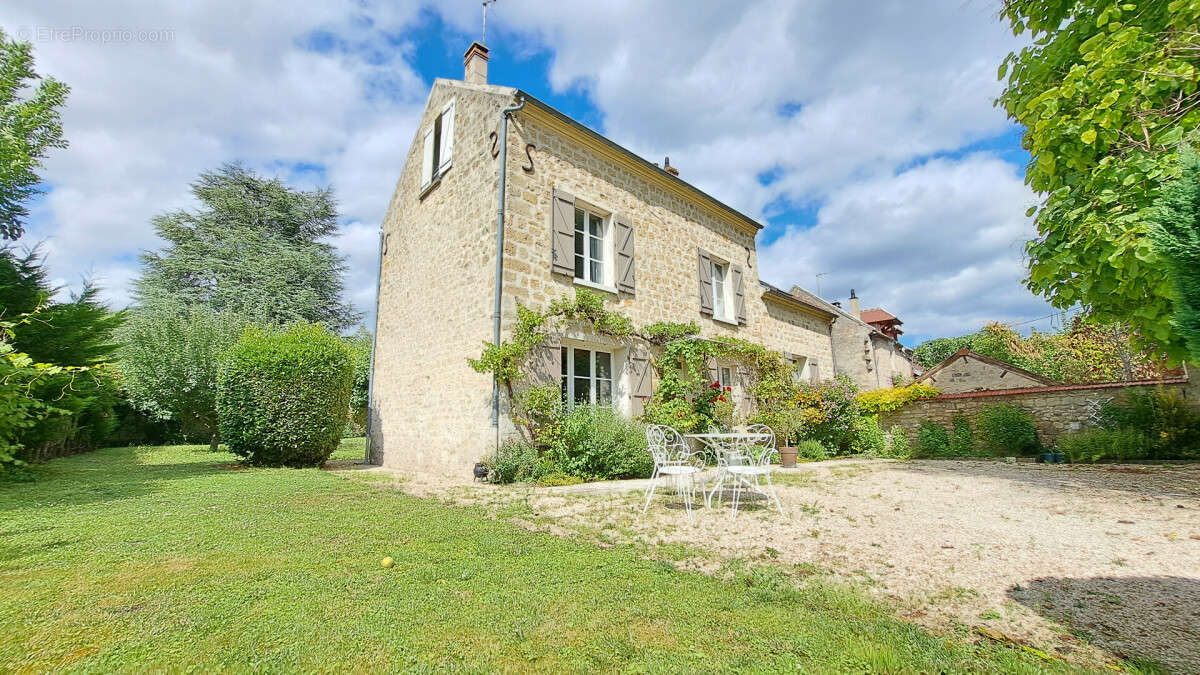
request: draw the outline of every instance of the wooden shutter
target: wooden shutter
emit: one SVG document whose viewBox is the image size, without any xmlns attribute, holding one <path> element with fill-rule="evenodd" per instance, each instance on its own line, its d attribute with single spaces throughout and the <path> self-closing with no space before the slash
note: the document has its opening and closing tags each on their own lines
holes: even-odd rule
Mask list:
<svg viewBox="0 0 1200 675">
<path fill-rule="evenodd" d="M 561 364 L 560 347 L 556 345 L 543 344 L 531 352 L 529 359 L 529 368 L 531 375 L 530 379 L 534 385 L 546 385 L 559 384 L 561 377 Z"/>
<path fill-rule="evenodd" d="M 452 99 L 444 108 L 441 115 L 441 130 L 439 154 L 439 163 L 438 172 L 440 173 L 450 168 L 453 150 L 454 132 L 455 103 Z"/>
<path fill-rule="evenodd" d="M 421 183 L 422 187 L 428 186 L 432 181 L 434 170 L 434 128 L 432 124 L 424 136 L 423 158 L 422 165 Z"/>
<path fill-rule="evenodd" d="M 741 266 L 730 265 L 734 296 L 734 300 L 736 321 L 740 324 L 747 323 L 744 289 L 743 284 L 743 274 Z"/>
<path fill-rule="evenodd" d="M 643 413 L 646 405 L 653 395 L 653 367 L 649 352 L 643 348 L 631 348 L 628 360 L 632 398 L 631 412 L 635 417 Z"/>
<path fill-rule="evenodd" d="M 635 289 L 634 236 L 632 227 L 627 217 L 621 216 L 614 217 L 615 229 L 616 271 L 617 287 L 621 292 L 634 293 Z"/>
<path fill-rule="evenodd" d="M 570 194 L 554 188 L 552 195 L 552 271 L 574 277 L 574 218 L 575 212 L 574 197 Z"/>
<path fill-rule="evenodd" d="M 702 249 L 698 249 L 698 261 L 700 308 L 700 312 L 705 315 L 709 316 L 713 316 L 713 299 L 712 266 L 710 254 L 706 251 Z"/>
</svg>

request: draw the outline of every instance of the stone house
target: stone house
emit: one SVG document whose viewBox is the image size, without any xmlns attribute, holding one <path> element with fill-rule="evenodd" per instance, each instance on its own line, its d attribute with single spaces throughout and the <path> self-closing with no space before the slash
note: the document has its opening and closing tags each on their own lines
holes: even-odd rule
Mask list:
<svg viewBox="0 0 1200 675">
<path fill-rule="evenodd" d="M 759 278 L 755 238 L 762 225 L 683 180 L 672 166 L 650 163 L 525 92 L 486 83 L 487 49 L 476 42 L 466 53 L 464 81 L 436 79 L 384 219 L 369 429 L 371 462 L 421 471 L 463 474 L 515 429 L 503 390 L 493 399 L 493 378 L 470 369 L 467 358 L 479 356 L 483 342 L 511 335 L 519 305 L 540 310 L 583 287 L 603 295 L 608 306 L 641 326 L 660 321 L 698 323 L 702 336 L 735 336 L 780 352 L 797 364 L 797 377 L 817 381 L 834 376 L 833 327 L 843 315 L 826 303 L 770 286 Z M 627 415 L 638 415 L 656 386 L 651 345 L 615 340 L 575 324 L 555 333 L 532 354 L 530 382 L 560 382 L 570 400 L 609 403 Z M 713 363 L 712 377 L 731 387 L 742 411 L 749 403 L 746 388 L 752 374 L 736 363 Z"/>
<path fill-rule="evenodd" d="M 1001 361 L 979 354 L 964 348 L 921 375 L 917 380 L 933 385 L 943 394 L 947 394 L 1053 386 L 1061 383 Z"/>
<path fill-rule="evenodd" d="M 893 387 L 894 381 L 912 381 L 917 374 L 917 368 L 913 360 L 912 350 L 900 343 L 898 338 L 901 332 L 894 327 L 902 322 L 882 309 L 862 310 L 855 290 L 851 288 L 848 308 L 843 308 L 842 302 L 827 302 L 795 285 L 789 293 L 810 303 L 823 307 L 834 315 L 831 332 L 833 367 L 835 373 L 848 376 L 862 391 Z M 892 319 L 885 323 L 875 324 L 865 319 L 877 317 L 880 311 Z"/>
</svg>

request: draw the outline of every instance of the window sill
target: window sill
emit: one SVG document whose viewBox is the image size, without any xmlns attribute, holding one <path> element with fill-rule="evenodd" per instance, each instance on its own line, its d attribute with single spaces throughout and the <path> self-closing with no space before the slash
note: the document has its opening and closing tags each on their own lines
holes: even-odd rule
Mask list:
<svg viewBox="0 0 1200 675">
<path fill-rule="evenodd" d="M 612 286 L 608 286 L 592 282 L 578 278 L 572 278 L 575 284 L 606 292 L 615 295 L 619 295 L 618 289 Z"/>
<path fill-rule="evenodd" d="M 714 321 L 720 322 L 735 327 L 735 328 L 739 326 L 739 324 L 736 320 L 732 320 L 714 315 L 712 317 Z"/>
<path fill-rule="evenodd" d="M 449 172 L 453 165 L 451 164 L 433 178 L 429 184 L 422 187 L 419 193 L 419 200 L 422 200 L 440 184 L 444 176 Z"/>
</svg>

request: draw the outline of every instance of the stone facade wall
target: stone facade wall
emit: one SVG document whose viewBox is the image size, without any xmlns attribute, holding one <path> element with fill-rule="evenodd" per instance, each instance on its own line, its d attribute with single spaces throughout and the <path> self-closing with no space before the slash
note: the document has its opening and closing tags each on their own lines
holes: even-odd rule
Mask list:
<svg viewBox="0 0 1200 675">
<path fill-rule="evenodd" d="M 526 144 L 532 144 L 533 171 L 527 173 L 516 166 L 509 168 L 507 204 L 511 219 L 506 229 L 505 328 L 516 318 L 512 307 L 518 302 L 540 309 L 556 298 L 574 295 L 576 284 L 572 278 L 552 272 L 551 216 L 552 194 L 556 187 L 606 211 L 630 216 L 634 232 L 636 283 L 635 294 L 599 292 L 607 297 L 611 308 L 630 317 L 637 326 L 659 321 L 698 322 L 703 335 L 740 337 L 770 348 L 813 358 L 820 364 L 822 377 L 832 377 L 831 352 L 827 321 L 807 313 L 765 303 L 759 283 L 755 235 L 712 213 L 709 209 L 675 195 L 519 112 L 509 151 L 525 161 Z M 743 268 L 747 323 L 737 327 L 700 314 L 698 291 L 697 248 Z"/>
<path fill-rule="evenodd" d="M 879 388 L 891 387 L 894 376 L 902 378 L 906 381 L 911 381 L 915 374 L 912 361 L 905 356 L 900 345 L 894 340 L 878 334 L 874 334 L 871 339 L 873 344 L 876 371 L 879 376 Z"/>
<path fill-rule="evenodd" d="M 1200 406 L 1200 382 L 1189 382 L 1185 380 L 1168 380 L 1163 383 L 1151 382 L 1130 385 L 1123 383 L 1028 388 L 1016 390 L 945 394 L 937 398 L 914 402 L 897 411 L 880 415 L 880 424 L 885 430 L 897 424 L 914 437 L 921 422 L 928 419 L 952 429 L 953 419 L 959 415 L 971 418 L 985 407 L 998 404 L 1012 404 L 1027 410 L 1035 419 L 1040 437 L 1044 443 L 1051 444 L 1062 434 L 1089 426 L 1090 415 L 1104 402 L 1122 399 L 1129 388 L 1143 389 L 1161 387 L 1180 391 L 1193 405 Z"/>
<path fill-rule="evenodd" d="M 482 87 L 436 82 L 408 155 L 397 157 L 404 165 L 383 223 L 387 243 L 382 262 L 372 415 L 372 462 L 411 470 L 463 473 L 491 447 L 495 433 L 490 424 L 491 377 L 471 370 L 466 357 L 479 355 L 482 342 L 492 338 L 492 296 L 494 267 L 497 173 L 488 138 L 508 100 Z M 450 98 L 455 98 L 455 138 L 451 169 L 421 198 L 423 133 Z"/>
<path fill-rule="evenodd" d="M 893 374 L 910 380 L 914 374 L 912 363 L 904 356 L 896 342 L 875 332 L 871 326 L 855 319 L 843 311 L 833 326 L 832 345 L 836 362 L 836 373 L 847 375 L 861 390 L 871 390 L 892 387 Z"/>
<path fill-rule="evenodd" d="M 975 358 L 965 355 L 956 358 L 937 371 L 923 376 L 922 381 L 930 383 L 945 394 L 1047 386 L 1045 382 L 1032 378 L 1017 371 Z"/>
</svg>

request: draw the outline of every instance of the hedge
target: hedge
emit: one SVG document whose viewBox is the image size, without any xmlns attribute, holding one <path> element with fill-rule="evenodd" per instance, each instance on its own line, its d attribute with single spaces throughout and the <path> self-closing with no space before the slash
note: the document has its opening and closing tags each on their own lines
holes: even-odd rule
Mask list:
<svg viewBox="0 0 1200 675">
<path fill-rule="evenodd" d="M 354 373 L 353 354 L 345 342 L 320 325 L 299 323 L 285 329 L 251 329 L 223 356 L 218 374 L 217 411 L 222 439 L 232 452 L 257 465 L 302 467 L 321 465 L 337 447 L 346 423 Z"/>
</svg>

